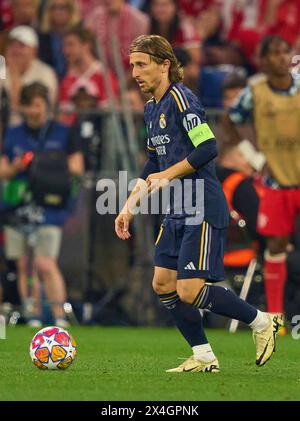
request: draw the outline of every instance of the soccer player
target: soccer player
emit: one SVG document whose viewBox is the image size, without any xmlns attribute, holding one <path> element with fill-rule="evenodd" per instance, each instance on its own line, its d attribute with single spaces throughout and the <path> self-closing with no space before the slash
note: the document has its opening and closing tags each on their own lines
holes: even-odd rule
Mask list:
<svg viewBox="0 0 300 421">
<path fill-rule="evenodd" d="M 258 216 L 258 232 L 267 237 L 267 248 L 264 258 L 264 280 L 268 313 L 283 314 L 283 301 L 284 287 L 287 275 L 286 262 L 286 251 L 290 236 L 294 231 L 296 216 L 300 209 L 300 163 L 299 159 L 300 149 L 300 82 L 299 75 L 294 79 L 290 72 L 291 57 L 289 44 L 283 39 L 278 36 L 269 36 L 262 40 L 260 48 L 260 55 L 265 77 L 251 83 L 241 94 L 238 100 L 226 115 L 225 128 L 233 142 L 238 143 L 241 150 L 247 152 L 250 143 L 246 140 L 241 141 L 236 125 L 245 122 L 248 118 L 252 117 L 256 132 L 256 141 L 259 151 L 264 154 L 267 165 L 266 174 L 263 179 L 263 189 Z"/>
<path fill-rule="evenodd" d="M 166 215 L 156 242 L 153 287 L 160 300 L 172 316 L 177 327 L 193 350 L 193 355 L 177 367 L 166 371 L 173 372 L 219 372 L 219 363 L 205 335 L 199 310 L 204 309 L 245 322 L 253 329 L 256 346 L 256 364 L 261 367 L 268 361 L 274 351 L 276 334 L 281 322 L 279 317 L 273 317 L 256 309 L 238 297 L 228 289 L 213 284 L 224 279 L 223 257 L 226 228 L 228 224 L 228 211 L 225 199 L 220 185 L 216 177 L 213 159 L 217 156 L 216 140 L 206 121 L 205 113 L 198 98 L 182 84 L 183 75 L 170 44 L 163 37 L 154 35 L 145 35 L 137 38 L 132 44 L 130 50 L 130 61 L 133 76 L 144 93 L 151 93 L 153 96 L 145 106 L 145 121 L 148 132 L 148 159 L 138 182 L 115 221 L 115 231 L 119 238 L 125 240 L 130 238 L 129 225 L 140 197 L 140 192 L 146 182 L 150 193 L 167 185 L 174 179 L 181 179 L 183 188 L 185 179 L 191 179 L 194 187 L 189 194 L 195 195 L 196 181 L 200 179 L 204 180 L 204 213 L 197 209 L 194 214 L 185 210 L 180 214 L 175 212 L 176 204 L 172 197 L 170 201 L 170 212 Z"/>
</svg>

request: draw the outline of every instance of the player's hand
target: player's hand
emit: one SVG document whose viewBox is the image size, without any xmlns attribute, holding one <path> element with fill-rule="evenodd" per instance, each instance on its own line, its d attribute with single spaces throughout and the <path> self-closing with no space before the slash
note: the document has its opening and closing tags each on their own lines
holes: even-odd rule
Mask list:
<svg viewBox="0 0 300 421">
<path fill-rule="evenodd" d="M 148 189 L 148 192 L 154 192 L 165 187 L 169 185 L 170 181 L 166 172 L 167 171 L 161 171 L 163 172 L 154 173 L 149 175 L 146 180 L 147 185 Z"/>
<path fill-rule="evenodd" d="M 128 212 L 120 213 L 116 219 L 115 220 L 115 231 L 118 237 L 123 240 L 128 240 L 131 236 L 130 232 L 129 231 L 129 225 L 133 217 L 133 213 L 132 215 L 128 210 Z"/>
</svg>

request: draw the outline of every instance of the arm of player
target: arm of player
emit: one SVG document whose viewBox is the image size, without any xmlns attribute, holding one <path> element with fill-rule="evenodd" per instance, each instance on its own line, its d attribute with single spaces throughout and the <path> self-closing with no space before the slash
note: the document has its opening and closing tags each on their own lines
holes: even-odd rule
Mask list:
<svg viewBox="0 0 300 421">
<path fill-rule="evenodd" d="M 165 187 L 171 181 L 176 178 L 180 178 L 192 173 L 196 171 L 205 165 L 210 161 L 214 159 L 217 155 L 217 149 L 216 140 L 213 138 L 199 144 L 184 160 L 183 160 L 161 172 L 155 173 L 148 176 L 146 180 L 149 189 L 152 191 Z"/>
<path fill-rule="evenodd" d="M 129 225 L 134 215 L 134 210 L 140 203 L 143 198 L 149 194 L 149 190 L 145 181 L 149 174 L 159 171 L 159 167 L 157 159 L 155 148 L 154 148 L 148 144 L 147 151 L 148 155 L 148 159 L 146 162 L 138 180 L 133 190 L 129 196 L 122 210 L 118 216 L 115 221 L 115 231 L 117 235 L 120 239 L 125 240 L 129 239 L 131 235 L 129 231 Z"/>
<path fill-rule="evenodd" d="M 149 191 L 146 184 L 145 179 L 139 178 L 133 190 L 129 196 L 123 208 L 115 220 L 115 231 L 117 235 L 120 239 L 125 240 L 130 239 L 131 235 L 129 231 L 129 226 L 134 216 L 134 210 L 139 204 L 142 199 L 147 196 Z"/>
</svg>

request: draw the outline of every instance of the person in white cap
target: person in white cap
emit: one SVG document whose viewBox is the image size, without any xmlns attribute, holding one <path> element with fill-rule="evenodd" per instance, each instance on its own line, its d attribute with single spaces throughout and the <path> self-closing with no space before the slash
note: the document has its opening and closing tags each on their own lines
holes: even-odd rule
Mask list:
<svg viewBox="0 0 300 421">
<path fill-rule="evenodd" d="M 55 105 L 57 98 L 57 81 L 55 73 L 51 67 L 41 61 L 37 57 L 38 41 L 38 37 L 34 29 L 28 26 L 21 25 L 16 27 L 9 32 L 9 37 L 8 44 L 6 49 L 5 56 L 7 66 L 6 79 L 1 83 L 7 93 L 10 103 L 10 118 L 9 123 L 14 125 L 19 123 L 21 119 L 19 111 L 19 101 L 20 91 L 22 87 L 33 82 L 42 82 L 48 89 L 51 106 Z"/>
<path fill-rule="evenodd" d="M 2 0 L 0 3 L 7 3 L 6 8 L 6 12 L 1 10 L 1 20 L 5 19 L 6 23 L 4 27 L 0 32 L 0 54 L 3 55 L 7 44 L 8 40 L 9 31 L 13 28 L 18 26 L 23 25 L 29 26 L 35 29 L 39 28 L 39 18 L 40 0 L 8 0 L 4 1 Z"/>
</svg>

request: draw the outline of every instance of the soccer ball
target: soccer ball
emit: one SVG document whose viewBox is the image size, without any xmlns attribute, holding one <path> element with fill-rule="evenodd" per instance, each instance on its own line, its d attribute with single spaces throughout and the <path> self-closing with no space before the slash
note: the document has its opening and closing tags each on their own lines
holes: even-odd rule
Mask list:
<svg viewBox="0 0 300 421">
<path fill-rule="evenodd" d="M 69 367 L 76 357 L 77 350 L 76 348 L 76 344 L 73 337 L 65 330 L 59 327 L 51 326 L 42 329 L 36 333 L 31 342 L 30 347 L 30 356 L 34 365 L 43 370 L 50 369 L 65 369 Z"/>
</svg>

